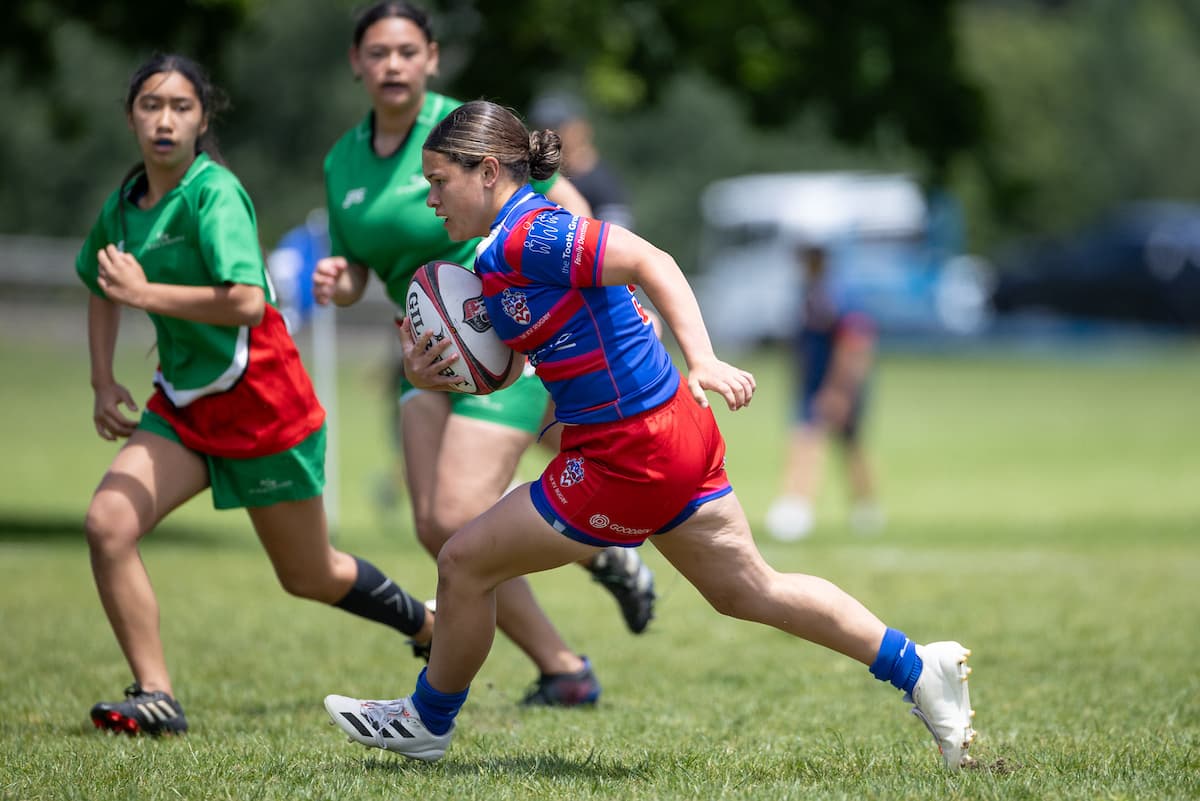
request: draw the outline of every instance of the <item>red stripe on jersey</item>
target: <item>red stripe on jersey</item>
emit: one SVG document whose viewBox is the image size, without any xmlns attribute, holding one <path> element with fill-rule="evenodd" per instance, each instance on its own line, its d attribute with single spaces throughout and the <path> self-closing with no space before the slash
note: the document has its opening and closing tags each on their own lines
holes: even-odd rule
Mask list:
<svg viewBox="0 0 1200 801">
<path fill-rule="evenodd" d="M 603 249 L 603 243 L 607 233 L 607 224 L 595 219 L 584 217 L 577 217 L 578 225 L 571 255 L 571 282 L 574 287 L 593 287 L 601 285 L 601 264 Z"/>
<path fill-rule="evenodd" d="M 540 213 L 558 208 L 554 206 L 547 206 L 534 209 L 525 214 L 515 222 L 512 228 L 512 233 L 505 238 L 503 250 L 504 258 L 516 273 L 521 273 L 522 252 L 525 248 L 532 225 L 532 220 Z"/>
<path fill-rule="evenodd" d="M 232 388 L 224 392 L 201 397 L 184 407 L 175 407 L 159 388 L 147 403 L 147 408 L 169 421 L 185 446 L 208 455 L 229 458 L 254 458 L 279 453 L 297 445 L 322 425 L 325 415 L 281 315 L 275 308 L 267 305 L 262 322 L 249 331 L 250 356 L 246 371 Z"/>
<path fill-rule="evenodd" d="M 532 281 L 523 275 L 512 273 L 505 274 L 499 273 L 485 273 L 480 276 L 484 293 L 489 296 L 498 294 L 506 288 L 513 287 L 527 287 L 532 285 Z"/>
<path fill-rule="evenodd" d="M 546 343 L 552 337 L 560 333 L 565 323 L 583 307 L 583 296 L 576 290 L 571 290 L 544 315 L 524 332 L 507 343 L 513 349 L 525 352 L 531 351 Z"/>
<path fill-rule="evenodd" d="M 539 364 L 536 370 L 538 377 L 545 381 L 558 381 L 601 370 L 607 368 L 607 362 L 601 350 L 596 350 L 589 353 Z"/>
</svg>

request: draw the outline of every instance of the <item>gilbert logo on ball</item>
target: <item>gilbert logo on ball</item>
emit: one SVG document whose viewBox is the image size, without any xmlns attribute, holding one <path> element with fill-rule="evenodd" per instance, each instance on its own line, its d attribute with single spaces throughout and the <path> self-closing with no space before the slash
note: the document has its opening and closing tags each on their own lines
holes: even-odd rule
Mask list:
<svg viewBox="0 0 1200 801">
<path fill-rule="evenodd" d="M 431 345 L 449 338 L 452 343 L 442 356 L 442 360 L 455 353 L 460 358 L 445 365 L 443 374 L 461 379 L 453 390 L 476 395 L 488 394 L 512 383 L 524 367 L 525 358 L 507 346 L 496 334 L 484 304 L 482 282 L 473 272 L 460 265 L 445 261 L 435 261 L 424 265 L 417 270 L 407 292 L 405 306 L 414 336 L 419 338 L 427 331 L 432 331 Z"/>
</svg>

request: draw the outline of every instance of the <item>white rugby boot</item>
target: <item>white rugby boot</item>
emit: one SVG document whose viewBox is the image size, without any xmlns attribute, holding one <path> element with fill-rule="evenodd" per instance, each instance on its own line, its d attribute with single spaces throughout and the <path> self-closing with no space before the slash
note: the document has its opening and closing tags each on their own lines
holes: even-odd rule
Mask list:
<svg viewBox="0 0 1200 801">
<path fill-rule="evenodd" d="M 425 761 L 436 761 L 442 757 L 450 744 L 455 726 L 442 735 L 436 735 L 428 731 L 412 704 L 410 697 L 393 700 L 362 700 L 339 695 L 328 695 L 324 700 L 324 705 L 333 722 L 346 733 L 352 742 L 401 754 L 410 758 Z"/>
<path fill-rule="evenodd" d="M 915 646 L 923 664 L 922 672 L 909 698 L 915 704 L 911 712 L 922 721 L 932 734 L 946 766 L 952 772 L 975 761 L 966 752 L 977 735 L 971 723 L 975 713 L 971 708 L 967 680 L 971 670 L 965 663 L 971 652 L 957 642 L 947 641 Z"/>
</svg>

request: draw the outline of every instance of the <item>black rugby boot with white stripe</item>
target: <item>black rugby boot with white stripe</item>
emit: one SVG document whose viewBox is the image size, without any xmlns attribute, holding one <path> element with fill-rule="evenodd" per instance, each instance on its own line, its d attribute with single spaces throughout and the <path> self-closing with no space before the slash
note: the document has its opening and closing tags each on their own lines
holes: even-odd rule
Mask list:
<svg viewBox="0 0 1200 801">
<path fill-rule="evenodd" d="M 99 702 L 92 707 L 90 716 L 95 727 L 113 732 L 134 735 L 141 733 L 153 736 L 186 733 L 189 727 L 181 706 L 173 697 L 163 692 L 146 692 L 136 682 L 125 689 L 125 700 L 118 702 Z"/>
<path fill-rule="evenodd" d="M 617 601 L 626 624 L 633 635 L 642 633 L 653 618 L 656 598 L 653 574 L 635 549 L 613 546 L 604 549 L 597 554 L 587 566 L 594 580 L 603 585 Z"/>
</svg>

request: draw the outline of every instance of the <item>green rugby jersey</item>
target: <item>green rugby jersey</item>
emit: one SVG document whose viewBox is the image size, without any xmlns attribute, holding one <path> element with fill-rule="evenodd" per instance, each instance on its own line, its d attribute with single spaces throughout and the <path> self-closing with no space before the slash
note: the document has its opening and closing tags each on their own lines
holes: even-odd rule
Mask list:
<svg viewBox="0 0 1200 801">
<path fill-rule="evenodd" d="M 426 204 L 429 183 L 422 177 L 421 150 L 430 131 L 462 102 L 429 91 L 408 138 L 394 154 L 383 158 L 372 147 L 373 111 L 335 143 L 324 162 L 331 254 L 371 269 L 384 283 L 389 297 L 401 310 L 412 275 L 422 264 L 435 260 L 445 260 L 468 266 L 473 266 L 478 239 L 454 243 L 447 235 L 442 222 Z M 533 184 L 544 193 L 555 182 L 555 178 Z"/>
<path fill-rule="evenodd" d="M 195 158 L 182 180 L 150 209 L 142 210 L 128 196 L 129 185 L 116 191 L 107 199 L 76 260 L 77 274 L 95 295 L 106 297 L 97 282 L 98 269 L 97 252 L 109 244 L 116 244 L 139 261 L 149 282 L 191 286 L 211 286 L 234 282 L 262 287 L 271 303 L 274 299 L 266 276 L 252 202 L 234 174 L 202 153 Z M 161 376 L 155 378 L 175 404 L 182 407 L 199 397 L 228 389 L 245 370 L 249 335 L 248 327 L 217 326 L 149 313 L 155 327 Z M 124 212 L 124 227 L 118 214 L 119 203 Z"/>
</svg>

